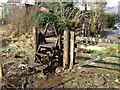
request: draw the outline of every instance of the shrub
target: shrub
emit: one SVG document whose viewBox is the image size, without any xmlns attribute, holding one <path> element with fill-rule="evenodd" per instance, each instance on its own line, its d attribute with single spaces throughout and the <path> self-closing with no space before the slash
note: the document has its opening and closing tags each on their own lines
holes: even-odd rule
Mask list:
<svg viewBox="0 0 120 90">
<path fill-rule="evenodd" d="M 105 17 L 104 24 L 106 28 L 113 28 L 116 20 L 117 20 L 117 15 L 113 14 L 105 14 Z"/>
</svg>

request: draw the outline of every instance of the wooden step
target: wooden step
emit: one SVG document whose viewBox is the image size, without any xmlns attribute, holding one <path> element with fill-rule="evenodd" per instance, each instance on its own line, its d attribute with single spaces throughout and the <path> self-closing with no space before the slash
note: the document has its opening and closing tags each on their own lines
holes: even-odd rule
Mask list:
<svg viewBox="0 0 120 90">
<path fill-rule="evenodd" d="M 39 53 L 49 55 L 51 53 L 51 49 L 49 48 L 43 48 L 45 47 L 41 48 L 42 49 L 38 52 L 36 53 Z"/>
<path fill-rule="evenodd" d="M 56 35 L 46 35 L 45 38 L 56 37 Z"/>
<path fill-rule="evenodd" d="M 47 45 L 48 43 L 52 43 L 55 44 L 56 42 L 56 40 L 46 40 Z"/>
<path fill-rule="evenodd" d="M 45 56 L 49 56 L 46 54 L 40 53 L 36 53 L 36 55 Z"/>
<path fill-rule="evenodd" d="M 45 47 L 48 48 L 54 48 L 55 46 L 55 44 L 51 43 L 47 44 L 42 44 L 38 46 L 43 48 Z"/>
<path fill-rule="evenodd" d="M 47 57 L 48 55 L 49 57 L 53 55 L 49 53 L 50 54 L 46 53 L 48 54 L 39 53 L 36 53 L 36 55 L 45 56 Z"/>
<path fill-rule="evenodd" d="M 47 37 L 44 39 L 49 40 L 57 40 L 59 38 L 57 37 Z"/>
</svg>

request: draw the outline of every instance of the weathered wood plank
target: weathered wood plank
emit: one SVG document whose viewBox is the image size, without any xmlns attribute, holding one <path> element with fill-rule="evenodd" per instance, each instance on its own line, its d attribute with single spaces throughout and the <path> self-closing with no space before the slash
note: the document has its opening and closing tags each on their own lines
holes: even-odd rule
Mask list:
<svg viewBox="0 0 120 90">
<path fill-rule="evenodd" d="M 72 69 L 73 68 L 74 56 L 74 45 L 75 39 L 75 35 L 73 31 L 70 32 L 71 36 L 70 47 L 70 64 L 69 69 Z"/>
<path fill-rule="evenodd" d="M 46 25 L 45 31 L 44 29 L 44 34 L 43 35 L 45 36 L 47 32 L 49 24 L 48 22 Z"/>
<path fill-rule="evenodd" d="M 51 47 L 51 48 L 55 47 L 55 44 L 54 43 L 50 43 L 48 44 L 42 44 L 38 46 L 43 47 Z"/>
<path fill-rule="evenodd" d="M 85 37 L 85 24 L 83 24 L 82 29 L 83 29 L 82 32 L 82 34 L 83 32 L 82 37 Z"/>
<path fill-rule="evenodd" d="M 38 31 L 36 27 L 33 27 L 33 33 L 34 43 L 34 47 L 35 53 L 37 53 L 38 45 Z"/>
<path fill-rule="evenodd" d="M 93 59 L 89 60 L 89 62 L 81 64 L 80 64 L 78 68 L 80 69 L 81 68 L 84 66 L 93 64 L 94 62 L 102 60 L 101 59 L 101 57 L 100 56 L 96 57 L 93 61 Z"/>
<path fill-rule="evenodd" d="M 2 65 L 0 61 L 0 90 L 2 87 Z"/>
<path fill-rule="evenodd" d="M 64 33 L 64 49 L 63 62 L 63 68 L 65 69 L 67 65 L 68 67 L 69 59 L 69 53 L 70 49 L 69 51 L 70 43 L 70 31 L 69 30 L 65 30 Z"/>
</svg>

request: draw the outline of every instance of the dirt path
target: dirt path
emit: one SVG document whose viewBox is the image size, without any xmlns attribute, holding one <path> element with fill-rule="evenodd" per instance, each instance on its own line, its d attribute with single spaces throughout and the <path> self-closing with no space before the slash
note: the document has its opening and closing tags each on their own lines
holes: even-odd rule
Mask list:
<svg viewBox="0 0 120 90">
<path fill-rule="evenodd" d="M 118 30 L 105 30 L 105 36 L 104 37 L 108 39 L 114 40 L 118 40 L 117 34 L 118 32 Z"/>
</svg>

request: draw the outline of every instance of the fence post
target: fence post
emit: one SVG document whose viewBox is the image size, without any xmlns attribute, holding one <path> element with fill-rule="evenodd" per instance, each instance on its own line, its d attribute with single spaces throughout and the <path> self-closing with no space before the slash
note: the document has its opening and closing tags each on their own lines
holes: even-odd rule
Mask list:
<svg viewBox="0 0 120 90">
<path fill-rule="evenodd" d="M 34 41 L 34 45 L 35 55 L 37 53 L 38 45 L 38 36 L 37 38 L 38 34 L 38 30 L 37 27 L 33 27 L 33 35 Z"/>
<path fill-rule="evenodd" d="M 85 37 L 85 24 L 83 24 L 82 29 L 83 29 L 82 32 L 82 37 Z"/>
<path fill-rule="evenodd" d="M 1 60 L 0 63 L 0 90 L 2 87 L 2 69 Z"/>
<path fill-rule="evenodd" d="M 62 52 L 61 43 L 62 45 L 61 40 L 61 35 L 62 35 L 60 30 L 59 37 L 59 56 L 60 60 L 62 60 L 61 55 L 62 57 L 62 53 L 60 52 Z"/>
<path fill-rule="evenodd" d="M 68 67 L 69 61 L 69 53 L 70 49 L 69 51 L 70 41 L 70 31 L 69 30 L 65 30 L 64 33 L 64 49 L 63 62 L 63 68 L 65 69 L 67 65 Z"/>
<path fill-rule="evenodd" d="M 72 69 L 73 68 L 74 56 L 74 47 L 75 39 L 75 35 L 73 31 L 71 31 L 70 34 L 71 34 L 70 47 L 70 64 L 69 69 Z"/>
</svg>

